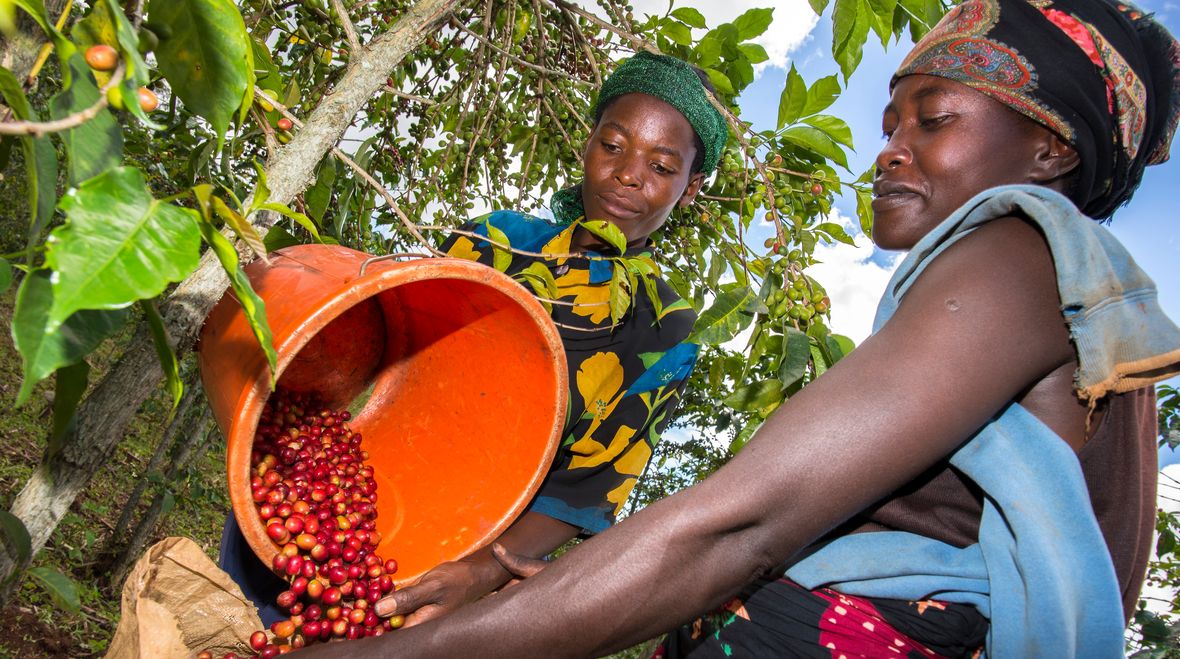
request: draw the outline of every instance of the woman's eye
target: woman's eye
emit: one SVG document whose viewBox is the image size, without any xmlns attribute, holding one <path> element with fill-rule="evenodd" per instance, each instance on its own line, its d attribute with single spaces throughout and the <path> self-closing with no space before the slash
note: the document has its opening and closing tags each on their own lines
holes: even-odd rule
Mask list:
<svg viewBox="0 0 1180 659">
<path fill-rule="evenodd" d="M 673 171 L 659 163 L 653 163 L 653 168 L 657 173 L 664 174 L 671 173 Z"/>
<path fill-rule="evenodd" d="M 919 125 L 926 127 L 931 127 L 936 126 L 944 122 L 952 116 L 948 114 L 943 114 L 921 118 L 919 121 Z"/>
<path fill-rule="evenodd" d="M 603 142 L 603 147 L 608 151 L 612 152 L 616 152 L 620 150 L 620 147 L 616 144 L 608 142 Z"/>
</svg>

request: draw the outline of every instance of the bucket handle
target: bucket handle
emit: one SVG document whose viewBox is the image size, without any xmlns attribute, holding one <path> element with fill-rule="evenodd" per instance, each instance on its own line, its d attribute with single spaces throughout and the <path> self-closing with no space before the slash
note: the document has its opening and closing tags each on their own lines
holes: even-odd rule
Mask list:
<svg viewBox="0 0 1180 659">
<path fill-rule="evenodd" d="M 418 253 L 393 253 L 384 255 L 371 257 L 362 262 L 359 269 L 358 277 L 364 277 L 367 268 L 370 264 L 386 260 L 390 260 L 400 258 L 435 258 L 431 255 Z"/>
</svg>

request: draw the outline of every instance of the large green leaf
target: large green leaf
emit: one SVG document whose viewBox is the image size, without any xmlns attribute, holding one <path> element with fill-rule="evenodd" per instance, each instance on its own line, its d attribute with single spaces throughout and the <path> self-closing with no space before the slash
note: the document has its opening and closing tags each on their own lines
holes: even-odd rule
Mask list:
<svg viewBox="0 0 1180 659">
<path fill-rule="evenodd" d="M 140 300 L 140 306 L 143 311 L 153 338 L 153 343 L 166 378 L 166 387 L 172 398 L 172 405 L 168 417 L 169 422 L 178 405 L 183 394 L 184 385 L 180 376 L 178 361 L 164 322 L 155 304 L 150 300 Z"/>
<path fill-rule="evenodd" d="M 75 614 L 79 613 L 81 605 L 77 585 L 68 577 L 59 571 L 46 567 L 30 568 L 27 573 L 47 591 L 59 607 Z"/>
<path fill-rule="evenodd" d="M 15 346 L 22 356 L 23 381 L 15 404 L 19 406 L 24 403 L 37 383 L 60 368 L 77 362 L 124 325 L 127 315 L 125 310 L 100 311 L 96 310 L 81 311 L 71 316 L 59 328 L 48 330 L 50 308 L 54 302 L 49 270 L 38 270 L 25 277 L 17 293 L 11 330 Z"/>
<path fill-rule="evenodd" d="M 829 115 L 816 115 L 803 119 L 805 123 L 819 129 L 835 141 L 850 148 L 853 148 L 853 138 L 851 129 L 843 119 Z"/>
<path fill-rule="evenodd" d="M 732 338 L 751 321 L 752 316 L 744 311 L 751 300 L 756 298 L 756 292 L 748 287 L 739 287 L 724 292 L 717 296 L 712 306 L 701 314 L 694 325 L 693 332 L 687 341 L 700 344 L 720 344 Z"/>
<path fill-rule="evenodd" d="M 3 534 L 3 542 L 10 550 L 10 555 L 19 563 L 23 563 L 28 560 L 31 555 L 31 539 L 24 522 L 8 511 L 0 509 L 0 530 Z"/>
<path fill-rule="evenodd" d="M 804 148 L 813 153 L 828 159 L 847 169 L 847 156 L 843 150 L 835 141 L 822 131 L 811 126 L 803 125 L 798 125 L 781 132 L 781 139 Z"/>
<path fill-rule="evenodd" d="M 753 8 L 748 10 L 734 20 L 733 24 L 737 31 L 738 41 L 747 41 L 763 34 L 773 21 L 773 9 L 759 8 Z"/>
<path fill-rule="evenodd" d="M 75 364 L 63 367 L 57 370 L 53 403 L 53 423 L 46 453 L 46 460 L 60 453 L 63 439 L 75 422 L 77 406 L 86 390 L 89 381 L 90 365 L 83 360 Z"/>
<path fill-rule="evenodd" d="M 726 406 L 739 411 L 761 411 L 778 405 L 783 399 L 783 383 L 777 379 L 769 379 L 738 388 L 723 401 Z"/>
<path fill-rule="evenodd" d="M 837 76 L 828 76 L 816 80 L 807 91 L 807 100 L 801 116 L 809 116 L 827 108 L 837 99 L 841 91 Z"/>
<path fill-rule="evenodd" d="M 603 240 L 618 252 L 622 253 L 626 251 L 627 237 L 620 228 L 612 223 L 601 220 L 587 220 L 582 223 L 583 228 L 595 236 Z"/>
<path fill-rule="evenodd" d="M 231 0 L 151 0 L 148 9 L 153 24 L 167 24 L 173 32 L 169 37 L 160 41 L 156 54 L 160 69 L 174 91 L 190 110 L 208 120 L 221 139 L 236 111 L 242 104 L 245 92 L 250 83 L 254 60 L 249 38 L 241 15 Z"/>
<path fill-rule="evenodd" d="M 863 53 L 863 46 L 868 34 L 870 20 L 868 16 L 871 9 L 866 5 L 865 0 L 837 0 L 833 14 L 833 38 L 832 53 L 838 64 L 846 82 L 860 63 Z"/>
<path fill-rule="evenodd" d="M 84 309 L 111 309 L 125 307 L 139 300 L 157 297 L 170 284 L 186 278 L 198 266 L 200 243 L 196 212 L 153 199 L 139 170 L 121 166 L 89 180 L 62 198 L 61 206 L 67 216 L 67 223 L 51 232 L 46 258 L 47 265 L 55 271 L 49 329 L 53 330 L 76 311 Z"/>
<path fill-rule="evenodd" d="M 803 79 L 798 73 L 793 63 L 787 76 L 780 98 L 778 112 L 778 129 L 783 128 L 795 122 L 802 116 L 808 100 L 808 89 Z"/>
<path fill-rule="evenodd" d="M 806 334 L 788 325 L 784 329 L 786 339 L 783 343 L 783 351 L 778 376 L 784 387 L 792 385 L 804 376 L 810 359 L 810 339 Z"/>
<path fill-rule="evenodd" d="M 493 265 L 499 272 L 505 272 L 512 263 L 512 253 L 505 247 L 511 247 L 510 242 L 507 236 L 504 232 L 488 221 L 484 223 L 486 227 L 493 252 Z"/>
<path fill-rule="evenodd" d="M 706 28 L 706 20 L 702 13 L 696 9 L 689 7 L 680 7 L 672 10 L 671 15 L 688 25 L 695 28 Z"/>
<path fill-rule="evenodd" d="M 124 143 L 121 129 L 109 109 L 104 108 L 89 120 L 76 127 L 58 134 L 66 149 L 70 185 L 77 185 L 88 179 L 121 164 Z M 55 119 L 60 119 L 89 107 L 99 100 L 100 92 L 82 55 L 76 53 L 69 61 L 69 67 L 73 72 L 73 83 L 51 99 L 51 116 Z"/>
<path fill-rule="evenodd" d="M 237 252 L 233 246 L 210 222 L 200 219 L 199 224 L 201 236 L 214 252 L 230 280 L 230 284 L 252 330 L 262 349 L 270 367 L 270 382 L 273 389 L 277 358 L 273 343 L 273 335 L 267 320 L 264 302 L 253 289 L 240 264 Z"/>
<path fill-rule="evenodd" d="M 42 232 L 52 218 L 56 195 L 57 162 L 55 149 L 47 136 L 37 137 L 22 137 L 21 141 L 26 163 L 27 186 L 32 213 L 26 247 L 30 250 L 40 241 Z M 20 120 L 39 121 L 39 117 L 29 104 L 21 85 L 7 68 L 0 67 L 0 93 L 16 118 Z"/>
</svg>

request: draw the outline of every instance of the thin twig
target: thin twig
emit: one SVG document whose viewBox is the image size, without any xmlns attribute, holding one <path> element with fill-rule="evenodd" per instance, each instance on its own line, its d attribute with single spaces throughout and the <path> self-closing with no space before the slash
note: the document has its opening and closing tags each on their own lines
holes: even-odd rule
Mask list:
<svg viewBox="0 0 1180 659">
<path fill-rule="evenodd" d="M 392 86 L 387 84 L 385 88 L 386 92 L 398 97 L 412 101 L 429 106 L 436 105 L 438 102 L 427 98 L 406 93 Z"/>
<path fill-rule="evenodd" d="M 564 72 L 544 67 L 524 60 L 492 43 L 485 37 L 468 28 L 456 19 L 452 18 L 451 23 L 453 27 L 468 34 L 488 48 L 513 60 L 518 65 L 552 76 L 561 77 L 571 81 L 575 84 L 589 87 L 593 84 Z"/>
<path fill-rule="evenodd" d="M 341 0 L 330 0 L 331 5 L 337 16 L 344 30 L 350 46 L 350 54 L 359 52 L 362 47 L 355 29 L 348 15 L 348 11 L 344 6 Z"/>
<path fill-rule="evenodd" d="M 558 9 L 563 9 L 582 17 L 606 31 L 616 34 L 637 48 L 658 54 L 661 52 L 656 45 L 639 37 L 629 30 L 608 23 L 577 6 L 561 0 L 546 0 Z"/>
<path fill-rule="evenodd" d="M 121 61 L 112 77 L 99 91 L 99 98 L 92 106 L 57 120 L 45 122 L 23 121 L 6 122 L 0 123 L 0 135 L 23 136 L 31 136 L 38 137 L 46 134 L 59 132 L 75 128 L 90 120 L 110 104 L 107 98 L 107 90 L 123 81 L 124 66 Z"/>
<path fill-rule="evenodd" d="M 401 209 L 388 189 L 337 147 L 333 146 L 330 151 L 335 157 L 352 169 L 381 195 L 403 224 L 410 234 L 435 255 L 443 254 L 431 245 L 422 235 Z M 292 122 L 297 127 L 302 127 L 303 122 L 286 107 L 277 100 L 272 98 L 261 88 L 255 88 L 255 97 L 269 103 Z"/>
</svg>

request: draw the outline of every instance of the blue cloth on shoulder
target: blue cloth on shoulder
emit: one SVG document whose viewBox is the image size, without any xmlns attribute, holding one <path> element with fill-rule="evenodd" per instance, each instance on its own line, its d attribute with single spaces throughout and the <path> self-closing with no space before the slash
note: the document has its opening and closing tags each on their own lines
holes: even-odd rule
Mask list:
<svg viewBox="0 0 1180 659">
<path fill-rule="evenodd" d="M 962 549 L 907 532 L 860 533 L 837 538 L 796 563 L 785 574 L 808 589 L 827 585 L 847 594 L 912 600 L 932 598 L 975 605 L 990 621 L 986 652 L 992 657 L 1124 657 L 1122 598 L 1111 559 L 1093 512 L 1081 469 L 1072 448 L 1024 408 L 1012 402 L 950 457 L 950 462 L 983 489 L 984 501 L 978 543 Z M 1180 330 L 1161 312 L 1153 284 L 1114 237 L 1098 223 L 1082 215 L 1067 198 L 1038 186 L 1003 186 L 977 195 L 917 243 L 894 274 L 878 307 L 875 330 L 887 323 L 907 289 L 933 259 L 976 227 L 1002 217 L 1023 216 L 1036 225 L 1045 236 L 1055 264 L 1062 307 L 1078 352 L 1077 390 L 1086 400 L 1138 388 L 1180 372 Z"/>
</svg>

